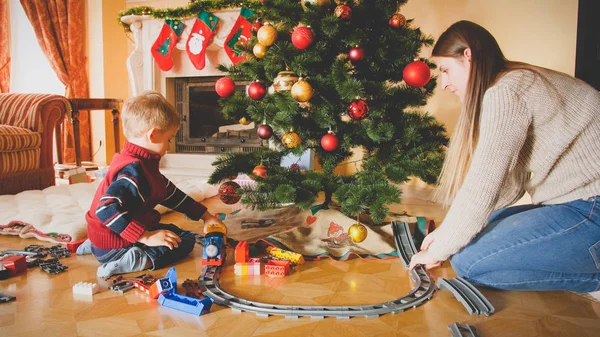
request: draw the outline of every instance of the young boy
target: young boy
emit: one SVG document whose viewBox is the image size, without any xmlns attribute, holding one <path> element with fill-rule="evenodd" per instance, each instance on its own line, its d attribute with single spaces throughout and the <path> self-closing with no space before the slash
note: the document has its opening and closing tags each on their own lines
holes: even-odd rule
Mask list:
<svg viewBox="0 0 600 337">
<path fill-rule="evenodd" d="M 195 237 L 191 232 L 183 230 L 172 224 L 159 224 L 160 215 L 154 208 L 159 204 L 183 213 L 192 220 L 204 220 L 205 226 L 223 223 L 207 211 L 206 207 L 190 198 L 159 172 L 159 161 L 168 149 L 170 140 L 175 136 L 179 127 L 179 117 L 170 103 L 157 92 L 148 91 L 126 101 L 123 108 L 122 115 L 124 134 L 127 139 L 121 152 L 114 156 L 107 173 L 97 190 L 90 209 L 86 214 L 88 226 L 88 236 L 87 249 L 77 250 L 80 254 L 89 249 L 103 265 L 98 268 L 97 277 L 106 277 L 116 274 L 135 272 L 151 268 L 152 270 L 162 268 L 188 255 L 195 246 Z"/>
</svg>

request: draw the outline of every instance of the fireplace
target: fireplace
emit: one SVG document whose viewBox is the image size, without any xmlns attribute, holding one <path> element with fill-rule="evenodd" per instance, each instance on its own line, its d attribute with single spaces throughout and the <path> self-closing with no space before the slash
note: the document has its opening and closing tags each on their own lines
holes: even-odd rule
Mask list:
<svg viewBox="0 0 600 337">
<path fill-rule="evenodd" d="M 179 77 L 174 79 L 174 105 L 181 119 L 181 127 L 176 137 L 176 153 L 211 153 L 236 152 L 252 152 L 264 147 L 268 147 L 268 142 L 257 137 L 255 124 L 243 125 L 234 120 L 226 119 L 223 115 L 218 101 L 219 97 L 215 91 L 215 84 L 220 76 L 209 76 L 205 77 Z M 237 81 L 237 90 L 245 90 L 247 82 Z"/>
</svg>

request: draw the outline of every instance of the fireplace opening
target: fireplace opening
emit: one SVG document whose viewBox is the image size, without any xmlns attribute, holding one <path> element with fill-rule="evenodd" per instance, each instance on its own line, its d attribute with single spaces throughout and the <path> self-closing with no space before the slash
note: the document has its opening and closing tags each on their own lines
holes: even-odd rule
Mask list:
<svg viewBox="0 0 600 337">
<path fill-rule="evenodd" d="M 218 103 L 219 97 L 215 91 L 215 83 L 221 77 L 216 76 L 212 77 L 174 78 L 175 100 L 174 105 L 181 119 L 181 126 L 176 137 L 176 151 L 182 153 L 212 153 L 235 152 L 252 152 L 264 147 L 268 147 L 268 142 L 257 137 L 255 122 L 245 126 L 234 120 L 228 120 L 223 116 L 221 108 Z M 236 90 L 245 91 L 248 82 L 238 81 L 236 85 Z"/>
</svg>

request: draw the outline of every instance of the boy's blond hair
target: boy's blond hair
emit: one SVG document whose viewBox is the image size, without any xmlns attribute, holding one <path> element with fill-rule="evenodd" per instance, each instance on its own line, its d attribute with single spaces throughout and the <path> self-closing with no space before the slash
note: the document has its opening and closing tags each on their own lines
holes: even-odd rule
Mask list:
<svg viewBox="0 0 600 337">
<path fill-rule="evenodd" d="M 139 137 L 152 128 L 156 128 L 160 130 L 167 130 L 175 126 L 179 126 L 180 120 L 179 116 L 172 105 L 159 93 L 155 91 L 146 91 L 139 95 L 131 98 L 124 103 L 122 114 L 122 119 L 124 134 L 126 138 L 130 138 Z"/>
</svg>

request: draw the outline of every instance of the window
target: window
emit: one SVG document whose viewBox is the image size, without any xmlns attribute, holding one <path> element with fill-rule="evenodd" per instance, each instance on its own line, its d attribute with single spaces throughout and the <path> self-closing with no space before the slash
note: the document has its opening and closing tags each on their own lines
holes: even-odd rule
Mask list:
<svg viewBox="0 0 600 337">
<path fill-rule="evenodd" d="M 11 44 L 10 48 L 11 60 L 10 91 L 16 93 L 44 93 L 65 95 L 65 86 L 60 81 L 40 47 L 37 40 L 33 29 L 21 5 L 19 0 L 9 0 L 11 38 Z"/>
</svg>

